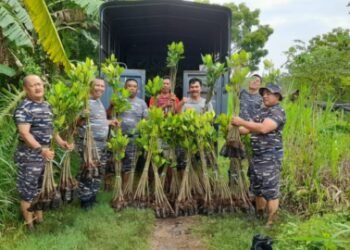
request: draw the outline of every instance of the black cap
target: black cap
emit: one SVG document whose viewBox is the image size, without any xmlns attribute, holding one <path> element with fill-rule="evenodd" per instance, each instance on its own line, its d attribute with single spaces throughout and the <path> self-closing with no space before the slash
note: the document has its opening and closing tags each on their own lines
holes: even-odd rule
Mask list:
<svg viewBox="0 0 350 250">
<path fill-rule="evenodd" d="M 267 90 L 272 93 L 275 94 L 279 94 L 279 100 L 282 101 L 283 97 L 282 93 L 282 89 L 279 85 L 271 83 L 270 83 L 265 87 L 263 87 L 259 89 L 259 92 L 262 97 L 265 90 Z"/>
</svg>

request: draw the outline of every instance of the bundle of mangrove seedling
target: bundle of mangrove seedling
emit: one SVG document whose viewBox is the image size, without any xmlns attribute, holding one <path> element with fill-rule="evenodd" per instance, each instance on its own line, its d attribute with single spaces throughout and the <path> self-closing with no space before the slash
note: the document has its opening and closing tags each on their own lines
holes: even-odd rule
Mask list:
<svg viewBox="0 0 350 250">
<path fill-rule="evenodd" d="M 135 174 L 136 168 L 137 163 L 139 158 L 141 154 L 140 150 L 137 149 L 137 151 L 133 158 L 132 159 L 131 168 L 128 180 L 124 187 L 123 191 L 126 202 L 132 202 L 134 193 Z"/>
<path fill-rule="evenodd" d="M 181 181 L 179 193 L 175 203 L 175 215 L 192 215 L 198 213 L 198 208 L 197 199 L 194 198 L 194 195 L 200 194 L 202 192 L 197 181 L 196 172 L 193 168 L 193 162 L 192 160 L 194 156 L 198 151 L 198 148 L 196 142 L 196 119 L 198 118 L 198 114 L 193 110 L 187 110 L 179 115 L 179 125 L 175 135 L 178 139 L 181 147 L 185 150 L 185 158 L 186 164 Z"/>
<path fill-rule="evenodd" d="M 38 195 L 33 201 L 30 206 L 29 211 L 33 211 L 55 209 L 59 208 L 60 205 L 62 201 L 61 198 L 60 192 L 57 190 L 56 185 L 54 179 L 53 166 L 52 161 L 47 161 L 45 164 L 45 169 L 44 171 L 42 187 L 39 194 Z"/>
<path fill-rule="evenodd" d="M 141 120 L 137 127 L 140 136 L 137 141 L 147 153 L 146 160 L 134 197 L 134 202 L 135 206 L 143 208 L 146 207 L 152 207 L 154 210 L 157 217 L 162 218 L 172 216 L 174 212 L 164 192 L 163 186 L 158 172 L 160 167 L 165 164 L 166 160 L 162 158 L 161 154 L 162 150 L 159 143 L 158 143 L 162 128 L 162 123 L 164 119 L 164 114 L 162 109 L 154 107 L 149 112 L 148 120 Z M 153 175 L 153 180 L 154 188 L 150 187 L 149 178 L 149 171 L 151 167 Z"/>
<path fill-rule="evenodd" d="M 165 152 L 163 150 L 163 156 L 166 160 L 166 163 L 162 171 L 161 175 L 161 179 L 163 187 L 167 194 L 169 200 L 171 204 L 175 204 L 175 201 L 178 195 L 180 186 L 180 179 L 179 174 L 177 168 L 177 162 L 176 149 L 180 150 L 179 149 L 179 141 L 176 135 L 177 129 L 181 122 L 179 116 L 169 113 L 163 121 L 162 141 L 168 146 Z"/>
<path fill-rule="evenodd" d="M 62 200 L 66 202 L 70 202 L 74 200 L 78 195 L 78 183 L 76 179 L 72 176 L 71 167 L 71 161 L 70 156 L 71 158 L 71 152 L 67 152 L 64 157 L 59 186 L 61 192 L 62 198 Z"/>
<path fill-rule="evenodd" d="M 122 179 L 121 175 L 122 165 L 122 160 L 125 156 L 125 150 L 127 145 L 129 141 L 128 137 L 125 135 L 123 135 L 121 129 L 116 129 L 116 133 L 112 132 L 112 135 L 108 143 L 108 147 L 112 152 L 114 161 L 115 173 L 114 192 L 111 204 L 114 209 L 119 210 L 123 208 L 127 205 L 126 200 L 125 202 L 122 186 Z"/>
<path fill-rule="evenodd" d="M 224 146 L 220 153 L 224 156 L 230 158 L 230 177 L 229 181 L 230 187 L 233 193 L 233 197 L 236 203 L 236 206 L 249 210 L 252 206 L 248 196 L 248 189 L 246 184 L 241 162 L 245 156 L 244 145 L 241 140 L 239 129 L 239 127 L 229 124 L 229 125 L 226 137 L 226 141 Z M 246 66 L 250 56 L 244 51 L 232 54 L 227 60 L 227 64 L 232 72 L 229 82 L 226 86 L 226 90 L 230 94 L 229 98 L 233 101 L 228 107 L 232 114 L 238 115 L 240 106 L 239 102 L 240 85 L 244 80 L 249 72 L 249 68 Z"/>
</svg>

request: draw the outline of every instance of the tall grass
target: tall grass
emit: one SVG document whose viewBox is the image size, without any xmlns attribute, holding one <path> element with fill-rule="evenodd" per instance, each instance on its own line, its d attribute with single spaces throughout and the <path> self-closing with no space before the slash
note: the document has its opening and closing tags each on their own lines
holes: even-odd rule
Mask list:
<svg viewBox="0 0 350 250">
<path fill-rule="evenodd" d="M 306 95 L 301 94 L 295 102 L 287 102 L 283 104 L 287 115 L 287 122 L 283 133 L 285 153 L 282 170 L 283 179 L 282 186 L 283 200 L 285 205 L 302 212 L 311 213 L 329 209 L 340 209 L 348 207 L 350 198 L 350 187 L 345 180 L 350 180 L 350 153 L 349 149 L 350 138 L 347 129 L 347 124 L 342 113 L 332 111 L 332 104 L 330 101 L 326 108 L 322 109 L 312 104 Z"/>
</svg>

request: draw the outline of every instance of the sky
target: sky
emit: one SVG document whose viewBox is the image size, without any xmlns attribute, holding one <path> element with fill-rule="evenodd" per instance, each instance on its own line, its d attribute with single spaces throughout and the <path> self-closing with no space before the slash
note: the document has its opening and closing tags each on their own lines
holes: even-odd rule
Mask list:
<svg viewBox="0 0 350 250">
<path fill-rule="evenodd" d="M 339 27 L 346 28 L 350 28 L 350 7 L 346 7 L 350 0 L 237 0 L 210 0 L 210 3 L 221 4 L 228 2 L 233 2 L 237 4 L 244 2 L 251 10 L 260 9 L 260 23 L 264 25 L 268 24 L 273 28 L 274 32 L 270 37 L 265 47 L 269 52 L 266 58 L 273 61 L 276 67 L 280 67 L 287 59 L 283 52 L 296 43 L 292 42 L 297 39 L 307 42 L 312 38 L 318 35 L 330 32 L 334 28 Z"/>
</svg>

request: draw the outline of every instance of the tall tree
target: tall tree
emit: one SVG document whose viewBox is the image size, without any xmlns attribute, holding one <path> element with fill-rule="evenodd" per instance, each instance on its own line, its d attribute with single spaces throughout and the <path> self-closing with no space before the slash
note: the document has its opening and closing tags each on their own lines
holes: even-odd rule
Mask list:
<svg viewBox="0 0 350 250">
<path fill-rule="evenodd" d="M 295 87 L 299 89 L 303 86 L 309 86 L 310 98 L 317 100 L 323 100 L 331 98 L 332 100 L 341 101 L 348 101 L 350 97 L 350 74 L 349 70 L 350 52 L 350 30 L 346 29 L 337 28 L 326 34 L 320 35 L 313 38 L 306 44 L 300 41 L 297 41 L 296 45 L 290 48 L 287 53 L 288 58 L 287 65 L 291 82 L 295 83 Z"/>
<path fill-rule="evenodd" d="M 259 20 L 260 10 L 258 9 L 254 10 L 250 10 L 243 2 L 238 5 L 234 3 L 228 3 L 224 5 L 232 10 L 232 25 L 231 27 L 232 45 L 233 52 L 244 50 L 252 55 L 251 56 L 249 66 L 251 70 L 256 70 L 262 58 L 268 54 L 268 51 L 264 47 L 269 37 L 273 33 L 273 29 L 268 25 L 261 25 Z"/>
</svg>

